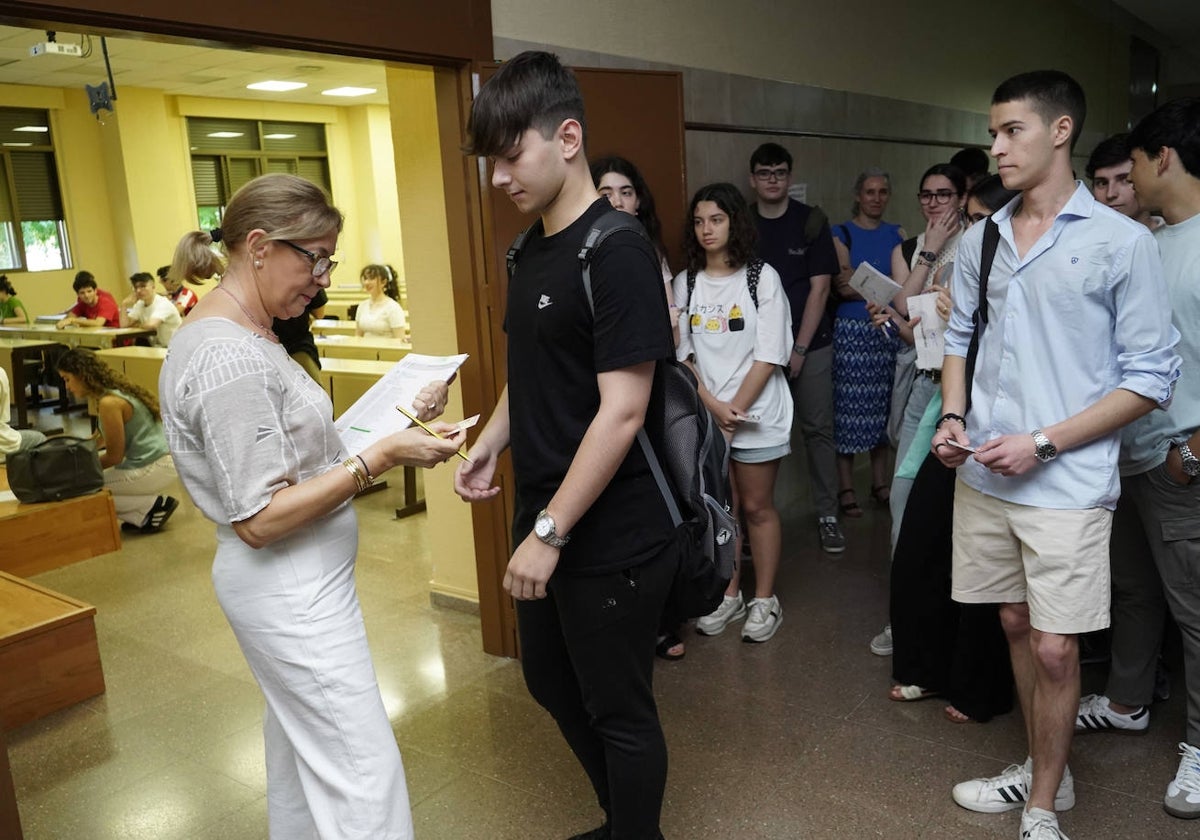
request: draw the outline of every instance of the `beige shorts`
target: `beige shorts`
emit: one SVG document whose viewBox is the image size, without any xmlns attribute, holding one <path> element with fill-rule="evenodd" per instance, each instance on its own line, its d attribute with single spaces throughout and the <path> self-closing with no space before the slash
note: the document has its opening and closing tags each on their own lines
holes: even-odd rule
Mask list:
<svg viewBox="0 0 1200 840">
<path fill-rule="evenodd" d="M 952 598 L 961 603 L 1028 603 L 1032 628 L 1056 634 L 1076 634 L 1108 627 L 1111 585 L 1109 554 L 1112 512 L 1103 508 L 1076 510 L 1049 509 L 1016 504 L 979 493 L 958 479 L 954 498 Z"/>
</svg>

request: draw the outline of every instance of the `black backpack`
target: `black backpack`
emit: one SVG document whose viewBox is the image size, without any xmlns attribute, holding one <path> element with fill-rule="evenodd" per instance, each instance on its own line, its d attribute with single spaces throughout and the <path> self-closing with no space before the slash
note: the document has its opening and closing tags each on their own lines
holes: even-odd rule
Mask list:
<svg viewBox="0 0 1200 840">
<path fill-rule="evenodd" d="M 656 386 L 643 427 L 636 436 L 676 528 L 679 564 L 666 612 L 675 621 L 709 614 L 718 607 L 734 571 L 738 529 L 730 507 L 728 446 L 715 421 L 699 397 L 695 377 L 687 366 L 672 359 L 660 361 L 656 370 Z M 578 255 L 585 293 L 594 314 L 590 266 L 592 256 L 607 238 L 619 231 L 631 231 L 648 239 L 641 223 L 632 215 L 612 209 L 599 218 L 589 231 Z M 511 284 L 522 247 L 539 222 L 519 234 L 507 252 L 508 275 Z M 660 458 L 650 440 L 651 432 L 660 443 Z"/>
</svg>

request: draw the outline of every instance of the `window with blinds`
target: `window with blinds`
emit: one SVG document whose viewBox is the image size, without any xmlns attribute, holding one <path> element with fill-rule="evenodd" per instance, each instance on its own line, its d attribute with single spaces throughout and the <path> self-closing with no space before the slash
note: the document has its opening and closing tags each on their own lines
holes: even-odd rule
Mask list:
<svg viewBox="0 0 1200 840">
<path fill-rule="evenodd" d="M 262 174 L 280 172 L 300 175 L 331 194 L 325 128 L 324 124 L 194 117 L 188 117 L 187 125 L 198 217 L 201 227 L 207 229 L 219 226 L 228 200 L 246 182 Z"/>
<path fill-rule="evenodd" d="M 48 110 L 0 108 L 0 270 L 52 270 L 70 267 L 69 248 Z"/>
</svg>

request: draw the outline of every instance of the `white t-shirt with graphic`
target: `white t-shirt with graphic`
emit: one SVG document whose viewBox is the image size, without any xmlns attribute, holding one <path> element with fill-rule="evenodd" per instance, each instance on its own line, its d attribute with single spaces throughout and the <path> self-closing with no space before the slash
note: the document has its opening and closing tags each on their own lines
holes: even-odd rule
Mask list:
<svg viewBox="0 0 1200 840">
<path fill-rule="evenodd" d="M 398 302 L 385 296 L 380 303 L 376 304 L 369 298 L 359 304 L 355 316 L 357 328 L 362 331 L 364 336 L 392 337 L 394 329 L 404 329 L 407 325 L 406 313 Z"/>
<path fill-rule="evenodd" d="M 749 291 L 745 266 L 729 276 L 715 278 L 702 271 L 697 275 L 690 302 L 688 298 L 686 270 L 674 279 L 674 298 L 680 309 L 680 338 L 676 357 L 682 361 L 692 357 L 704 385 L 718 400 L 729 401 L 734 397 L 755 360 L 785 366 L 790 358 L 792 335 L 789 305 L 778 274 L 770 265 L 763 264 L 757 288 L 758 306 L 754 304 Z M 760 416 L 759 422 L 743 422 L 733 436 L 732 445 L 741 448 L 761 448 L 789 443 L 794 408 L 784 369 L 779 367 L 771 376 L 754 404 L 746 408 L 747 413 Z"/>
<path fill-rule="evenodd" d="M 166 347 L 176 331 L 181 325 L 182 319 L 178 310 L 170 300 L 164 296 L 156 294 L 152 302 L 149 306 L 139 299 L 133 304 L 128 313 L 131 321 L 139 325 L 144 324 L 150 320 L 159 319 L 156 336 L 153 343 L 157 346 Z"/>
</svg>

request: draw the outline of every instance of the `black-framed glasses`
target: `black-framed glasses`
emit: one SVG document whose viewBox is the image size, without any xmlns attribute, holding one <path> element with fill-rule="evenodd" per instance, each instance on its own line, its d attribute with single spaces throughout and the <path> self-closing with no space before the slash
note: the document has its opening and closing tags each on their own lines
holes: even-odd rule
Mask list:
<svg viewBox="0 0 1200 840">
<path fill-rule="evenodd" d="M 777 168 L 775 169 L 757 169 L 752 173 L 757 180 L 764 182 L 785 180 L 790 174 L 790 168 Z"/>
<path fill-rule="evenodd" d="M 290 241 L 281 239 L 275 241 L 279 242 L 289 247 L 308 258 L 312 265 L 311 273 L 315 277 L 320 277 L 327 274 L 332 274 L 338 264 L 336 261 L 328 257 L 319 255 L 301 247 Z"/>
<path fill-rule="evenodd" d="M 920 203 L 925 204 L 935 203 L 938 204 L 948 204 L 957 194 L 952 190 L 944 189 L 942 190 L 933 191 L 921 190 L 917 195 Z"/>
</svg>

